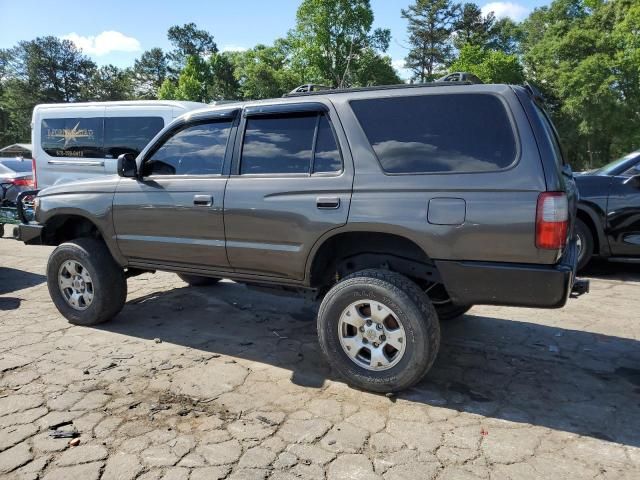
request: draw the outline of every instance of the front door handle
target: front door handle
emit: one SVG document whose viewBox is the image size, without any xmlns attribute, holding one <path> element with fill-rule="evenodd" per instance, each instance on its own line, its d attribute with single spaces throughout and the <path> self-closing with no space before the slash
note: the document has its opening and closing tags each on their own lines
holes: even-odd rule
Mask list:
<svg viewBox="0 0 640 480">
<path fill-rule="evenodd" d="M 340 206 L 340 199 L 337 197 L 317 197 L 317 209 L 338 209 Z"/>
<path fill-rule="evenodd" d="M 194 206 L 197 206 L 208 207 L 213 205 L 213 197 L 210 195 L 195 195 L 193 201 Z"/>
</svg>

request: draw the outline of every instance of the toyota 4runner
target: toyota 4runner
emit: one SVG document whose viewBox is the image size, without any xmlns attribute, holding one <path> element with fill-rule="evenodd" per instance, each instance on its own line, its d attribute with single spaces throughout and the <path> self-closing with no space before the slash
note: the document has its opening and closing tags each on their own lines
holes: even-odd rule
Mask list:
<svg viewBox="0 0 640 480">
<path fill-rule="evenodd" d="M 411 386 L 424 376 L 436 358 L 440 341 L 440 322 L 462 315 L 475 303 L 550 308 L 562 307 L 571 293 L 585 293 L 589 284 L 575 280 L 576 247 L 573 235 L 577 194 L 570 167 L 563 162 L 557 134 L 530 87 L 438 83 L 289 94 L 285 98 L 211 107 L 187 113 L 164 128 L 138 156 L 121 155 L 117 175 L 51 187 L 40 192 L 35 201 L 35 222 L 20 224 L 20 239 L 29 244 L 56 245 L 47 265 L 48 290 L 57 308 L 73 324 L 90 325 L 109 320 L 123 308 L 127 292 L 127 277 L 143 272 L 161 270 L 174 272 L 191 285 L 213 284 L 223 277 L 250 284 L 310 293 L 321 301 L 317 321 L 319 341 L 329 363 L 353 385 L 375 391 L 395 391 Z"/>
</svg>

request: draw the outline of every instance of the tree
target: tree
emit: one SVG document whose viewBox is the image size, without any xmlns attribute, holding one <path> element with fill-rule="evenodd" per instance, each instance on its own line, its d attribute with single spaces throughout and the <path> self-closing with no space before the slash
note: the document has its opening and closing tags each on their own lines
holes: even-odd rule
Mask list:
<svg viewBox="0 0 640 480">
<path fill-rule="evenodd" d="M 90 81 L 86 86 L 83 92 L 83 97 L 88 100 L 100 101 L 121 100 L 128 100 L 134 97 L 132 73 L 130 69 L 120 69 L 113 65 L 107 65 L 99 68 L 94 71 Z"/>
<path fill-rule="evenodd" d="M 157 98 L 157 93 L 168 74 L 168 58 L 161 48 L 153 48 L 150 50 L 146 51 L 134 62 L 133 73 L 136 95 L 141 98 L 152 99 Z"/>
<path fill-rule="evenodd" d="M 213 36 L 205 30 L 198 29 L 196 23 L 188 23 L 181 26 L 173 26 L 169 28 L 167 36 L 174 49 L 167 55 L 172 63 L 171 70 L 174 74 L 178 73 L 186 63 L 187 59 L 192 56 L 207 57 L 217 52 L 218 50 Z"/>
<path fill-rule="evenodd" d="M 224 53 L 215 53 L 209 59 L 209 66 L 211 74 L 211 81 L 207 91 L 207 95 L 210 100 L 228 100 L 237 99 L 240 94 L 240 85 L 235 76 L 234 66 L 229 55 Z"/>
<path fill-rule="evenodd" d="M 290 68 L 285 48 L 282 42 L 278 42 L 273 46 L 260 45 L 243 52 L 235 52 L 228 56 L 234 67 L 235 75 L 240 87 L 240 97 L 246 99 L 253 99 L 272 98 L 281 96 L 304 82 L 296 70 Z"/>
<path fill-rule="evenodd" d="M 462 47 L 457 58 L 450 66 L 450 71 L 463 71 L 472 73 L 479 77 L 484 83 L 496 83 L 519 84 L 523 83 L 524 79 L 523 68 L 517 56 L 507 54 L 501 51 L 490 50 L 477 45 L 466 44 Z"/>
<path fill-rule="evenodd" d="M 358 70 L 363 66 L 363 59 L 369 59 L 372 54 L 387 51 L 390 40 L 390 31 L 386 29 L 377 29 L 372 31 L 373 15 L 369 0 L 303 0 L 297 12 L 295 29 L 290 32 L 286 43 L 290 49 L 291 59 L 294 70 L 298 71 L 306 81 L 329 84 L 334 87 L 342 87 L 358 84 Z"/>
<path fill-rule="evenodd" d="M 640 56 L 640 44 L 637 33 L 640 26 L 640 7 L 635 0 L 592 1 L 580 0 L 556 0 L 549 7 L 537 8 L 523 24 L 522 50 L 527 76 L 543 90 L 554 119 L 565 142 L 570 161 L 577 167 L 596 166 L 639 146 L 640 116 L 640 74 L 638 67 Z"/>
<path fill-rule="evenodd" d="M 408 20 L 408 27 L 410 50 L 405 60 L 405 66 L 413 72 L 412 79 L 421 82 L 431 81 L 435 78 L 437 71 L 451 60 L 453 52 L 452 35 L 458 14 L 458 7 L 449 0 L 416 0 L 414 4 L 401 11 L 402 17 Z"/>
<path fill-rule="evenodd" d="M 494 22 L 490 29 L 486 46 L 491 49 L 501 51 L 507 54 L 515 54 L 519 53 L 519 47 L 522 40 L 523 34 L 521 26 L 508 17 L 504 17 Z"/>
<path fill-rule="evenodd" d="M 0 109 L 5 127 L 0 134 L 2 144 L 28 140 L 30 136 L 30 123 L 33 107 L 40 103 L 82 101 L 85 97 L 86 85 L 90 84 L 97 66 L 70 41 L 48 36 L 20 42 L 15 47 L 0 51 L 0 61 L 2 88 L 0 100 Z"/>
<path fill-rule="evenodd" d="M 462 7 L 458 18 L 454 21 L 453 26 L 455 33 L 453 42 L 456 48 L 460 49 L 465 45 L 474 45 L 485 46 L 488 41 L 495 22 L 495 17 L 492 11 L 484 17 L 479 6 L 474 3 L 465 3 Z"/>
</svg>

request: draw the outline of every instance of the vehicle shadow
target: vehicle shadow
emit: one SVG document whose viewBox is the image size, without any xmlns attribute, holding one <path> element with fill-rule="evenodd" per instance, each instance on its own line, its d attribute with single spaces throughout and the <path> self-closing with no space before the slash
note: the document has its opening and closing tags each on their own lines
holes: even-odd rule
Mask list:
<svg viewBox="0 0 640 480">
<path fill-rule="evenodd" d="M 628 445 L 640 446 L 640 405 L 638 401 L 640 390 L 640 341 L 470 314 L 443 325 L 441 350 L 433 368 L 421 383 L 395 397 L 419 403 L 565 431 Z M 224 282 L 212 287 L 188 287 L 155 293 L 130 301 L 116 319 L 96 328 L 145 339 L 159 338 L 163 341 L 199 350 L 263 363 L 290 370 L 293 384 L 322 389 L 327 379 L 343 381 L 328 368 L 317 343 L 314 307 L 297 298 L 279 297 L 249 290 L 243 285 Z"/>
<path fill-rule="evenodd" d="M 594 258 L 584 270 L 579 273 L 578 277 L 595 278 L 609 280 L 627 281 L 640 283 L 640 263 L 626 263 L 612 262 Z"/>
<path fill-rule="evenodd" d="M 36 274 L 12 268 L 0 266 L 0 295 L 2 295 L 44 283 L 46 281 L 46 277 L 40 274 Z"/>
</svg>

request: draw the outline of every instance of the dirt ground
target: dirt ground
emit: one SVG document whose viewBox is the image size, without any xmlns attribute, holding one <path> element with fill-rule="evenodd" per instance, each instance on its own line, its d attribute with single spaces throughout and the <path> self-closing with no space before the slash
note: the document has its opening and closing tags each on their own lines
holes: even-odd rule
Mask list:
<svg viewBox="0 0 640 480">
<path fill-rule="evenodd" d="M 350 388 L 327 367 L 316 342 L 314 306 L 299 299 L 267 295 L 227 281 L 212 287 L 189 288 L 171 273 L 147 274 L 129 280 L 128 303 L 117 319 L 95 328 L 69 326 L 50 302 L 44 275 L 49 247 L 28 247 L 7 238 L 0 241 L 0 477 L 14 479 L 265 479 L 534 479 L 640 479 L 640 265 L 597 264 L 590 272 L 592 292 L 556 311 L 478 306 L 462 318 L 444 325 L 441 350 L 434 368 L 418 386 L 396 396 L 375 395 Z M 56 429 L 60 432 L 79 432 L 79 446 L 69 446 L 70 438 L 54 438 L 49 434 Z"/>
</svg>

